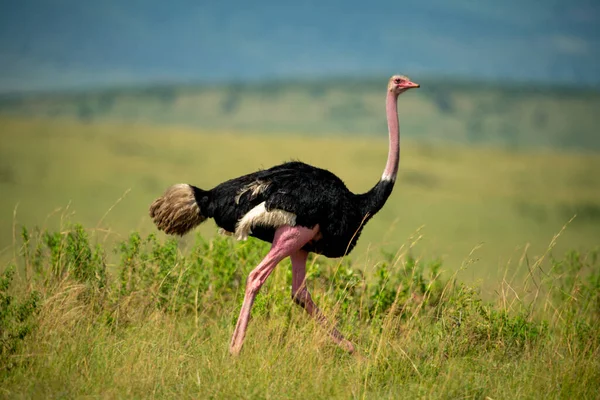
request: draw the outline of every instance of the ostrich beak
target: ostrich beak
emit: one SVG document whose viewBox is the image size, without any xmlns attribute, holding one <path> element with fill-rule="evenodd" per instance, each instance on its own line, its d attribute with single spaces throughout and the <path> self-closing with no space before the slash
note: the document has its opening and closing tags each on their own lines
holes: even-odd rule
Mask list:
<svg viewBox="0 0 600 400">
<path fill-rule="evenodd" d="M 401 85 L 402 87 L 407 89 L 416 88 L 420 88 L 420 84 L 415 83 L 411 81 L 406 81 Z"/>
</svg>

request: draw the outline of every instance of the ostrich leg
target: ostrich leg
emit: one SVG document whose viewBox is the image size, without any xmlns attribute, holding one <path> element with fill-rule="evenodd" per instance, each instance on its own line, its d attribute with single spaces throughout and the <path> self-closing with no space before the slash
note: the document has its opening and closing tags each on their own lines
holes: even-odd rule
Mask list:
<svg viewBox="0 0 600 400">
<path fill-rule="evenodd" d="M 237 355 L 241 351 L 250 315 L 252 305 L 258 292 L 268 277 L 280 261 L 301 249 L 306 243 L 312 239 L 319 230 L 318 225 L 311 229 L 305 227 L 297 226 L 293 227 L 286 225 L 276 230 L 270 251 L 267 255 L 255 269 L 248 276 L 244 300 L 230 344 L 230 354 Z"/>
<path fill-rule="evenodd" d="M 318 321 L 329 333 L 335 343 L 350 353 L 354 353 L 354 346 L 340 333 L 336 327 L 331 325 L 313 301 L 311 296 L 305 284 L 307 252 L 303 250 L 299 250 L 290 256 L 292 264 L 292 298 L 297 304 L 304 308 L 307 313 Z"/>
</svg>

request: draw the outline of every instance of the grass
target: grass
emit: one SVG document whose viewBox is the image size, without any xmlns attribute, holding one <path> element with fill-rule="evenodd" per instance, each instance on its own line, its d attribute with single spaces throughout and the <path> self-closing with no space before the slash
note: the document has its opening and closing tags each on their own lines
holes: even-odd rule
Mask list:
<svg viewBox="0 0 600 400">
<path fill-rule="evenodd" d="M 23 119 L 1 118 L 2 138 L 0 149 L 0 255 L 5 262 L 13 256 L 14 227 L 29 226 L 57 229 L 65 217 L 104 232 L 107 240 L 117 241 L 135 229 L 143 234 L 155 232 L 147 214 L 148 205 L 172 183 L 187 182 L 209 189 L 226 179 L 294 158 L 327 168 L 343 178 L 352 191 L 367 191 L 381 175 L 387 153 L 386 138 L 346 137 L 332 136 L 308 138 L 301 136 L 278 137 L 206 131 L 180 127 L 164 127 L 119 123 L 83 123 L 71 120 Z M 465 257 L 475 248 L 480 263 L 461 272 L 460 279 L 498 282 L 508 265 L 513 265 L 528 245 L 530 254 L 541 255 L 554 234 L 576 215 L 557 244 L 556 251 L 592 249 L 599 244 L 600 176 L 600 159 L 595 153 L 585 154 L 551 151 L 517 152 L 486 147 L 435 145 L 406 140 L 402 144 L 402 158 L 397 186 L 385 207 L 367 226 L 352 256 L 360 265 L 372 265 L 380 259 L 380 250 L 394 251 L 411 236 L 421 236 L 413 255 L 442 259 L 447 266 L 457 271 Z M 217 229 L 210 220 L 199 229 L 204 236 L 212 237 Z"/>
<path fill-rule="evenodd" d="M 241 302 L 243 281 L 268 246 L 252 239 L 244 244 L 225 238 L 206 239 L 197 235 L 194 245 L 181 254 L 176 240 L 163 241 L 134 233 L 115 246 L 118 263 L 106 264 L 106 249 L 95 245 L 95 231 L 67 224 L 59 231 L 21 231 L 16 266 L 6 269 L 0 280 L 0 316 L 2 345 L 0 355 L 0 391 L 5 398 L 101 397 L 106 398 L 386 398 L 412 397 L 431 398 L 597 398 L 600 388 L 600 278 L 597 253 L 570 252 L 558 258 L 549 256 L 534 265 L 520 264 L 528 271 L 526 285 L 518 290 L 510 278 L 500 282 L 495 299 L 483 300 L 477 288 L 461 283 L 438 262 L 428 262 L 410 257 L 410 242 L 371 267 L 377 272 L 370 278 L 353 262 L 310 258 L 307 283 L 317 302 L 356 344 L 362 356 L 349 356 L 330 343 L 325 332 L 290 301 L 291 272 L 288 260 L 278 267 L 258 296 L 245 346 L 239 358 L 229 356 L 226 349 Z"/>
<path fill-rule="evenodd" d="M 207 189 L 228 178 L 295 157 L 338 173 L 353 191 L 366 191 L 379 178 L 387 152 L 386 139 L 377 137 L 239 135 L 233 132 L 103 121 L 91 123 L 64 118 L 20 118 L 0 117 L 0 258 L 0 398 L 100 397 L 105 398 L 486 398 L 597 398 L 600 391 L 600 279 L 597 250 L 600 236 L 600 159 L 594 151 L 583 154 L 553 150 L 531 151 L 403 141 L 400 174 L 396 188 L 385 208 L 368 224 L 354 253 L 344 260 L 309 259 L 308 284 L 315 300 L 359 348 L 360 357 L 349 356 L 330 343 L 327 334 L 290 300 L 291 270 L 287 259 L 275 271 L 257 297 L 243 353 L 234 359 L 226 351 L 242 301 L 245 278 L 269 248 L 255 239 L 240 243 L 217 235 L 213 222 L 205 223 L 196 233 L 178 241 L 157 233 L 147 217 L 147 207 L 170 183 L 189 182 Z M 405 114 L 402 127 L 414 125 L 413 115 Z"/>
</svg>

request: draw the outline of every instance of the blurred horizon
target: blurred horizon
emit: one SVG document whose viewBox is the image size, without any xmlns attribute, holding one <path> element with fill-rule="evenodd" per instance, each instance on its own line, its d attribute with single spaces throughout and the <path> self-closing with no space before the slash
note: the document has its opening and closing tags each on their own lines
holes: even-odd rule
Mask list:
<svg viewBox="0 0 600 400">
<path fill-rule="evenodd" d="M 25 0 L 18 3 L 1 0 L 0 5 L 0 93 L 30 91 L 61 90 L 161 84 L 199 84 L 247 81 L 304 81 L 339 77 L 368 78 L 403 73 L 416 80 L 421 77 L 446 77 L 451 79 L 587 87 L 598 89 L 600 85 L 600 5 L 590 0 L 533 2 L 510 0 L 503 3 L 429 0 L 359 2 L 355 1 L 306 2 L 289 4 L 268 0 L 251 4 L 235 1 L 201 3 L 183 0 L 166 3 L 156 1 L 96 2 Z"/>
</svg>

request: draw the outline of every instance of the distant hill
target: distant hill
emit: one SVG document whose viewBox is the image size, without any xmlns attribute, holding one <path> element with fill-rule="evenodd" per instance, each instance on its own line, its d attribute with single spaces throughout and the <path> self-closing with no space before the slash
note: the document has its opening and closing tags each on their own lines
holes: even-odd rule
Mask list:
<svg viewBox="0 0 600 400">
<path fill-rule="evenodd" d="M 168 85 L 106 89 L 92 91 L 50 92 L 0 96 L 0 114 L 31 117 L 74 118 L 87 122 L 102 121 L 118 121 L 184 125 L 216 130 L 232 130 L 240 132 L 267 132 L 276 135 L 294 132 L 305 134 L 348 134 L 382 136 L 387 134 L 384 106 L 385 82 L 384 77 L 376 79 L 298 82 L 238 83 L 204 86 L 176 86 Z M 402 134 L 423 140 L 500 145 L 516 149 L 527 147 L 545 147 L 586 150 L 600 150 L 600 92 L 590 90 L 476 83 L 464 83 L 448 80 L 426 80 L 421 88 L 401 96 L 400 105 Z"/>
</svg>

